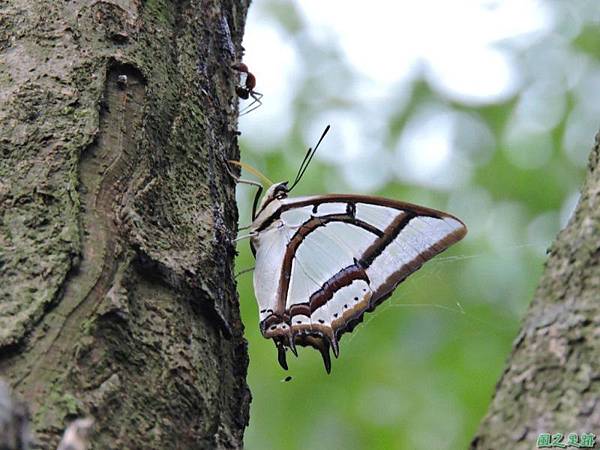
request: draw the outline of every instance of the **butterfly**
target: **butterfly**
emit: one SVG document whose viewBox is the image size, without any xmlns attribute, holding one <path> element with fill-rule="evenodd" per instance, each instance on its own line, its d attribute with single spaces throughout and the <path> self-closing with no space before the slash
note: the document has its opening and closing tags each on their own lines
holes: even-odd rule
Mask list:
<svg viewBox="0 0 600 450">
<path fill-rule="evenodd" d="M 310 346 L 321 352 L 327 374 L 331 371 L 330 351 L 338 358 L 340 337 L 346 332 L 351 332 L 362 320 L 365 312 L 370 312 L 391 295 L 399 283 L 436 255 L 463 238 L 467 231 L 465 224 L 453 215 L 432 209 L 382 197 L 348 194 L 330 194 L 301 197 L 289 197 L 289 193 L 297 185 L 330 127 L 328 125 L 314 149 L 309 149 L 291 186 L 287 181 L 271 184 L 260 201 L 263 185 L 252 181 L 237 179 L 258 187 L 253 206 L 249 237 L 251 249 L 255 257 L 254 288 L 259 307 L 260 329 L 264 337 L 273 340 L 276 346 L 280 365 L 287 370 L 286 349 L 297 355 L 297 346 Z M 254 169 L 250 171 L 272 183 Z M 237 165 L 248 168 L 242 163 L 231 161 Z"/>
</svg>

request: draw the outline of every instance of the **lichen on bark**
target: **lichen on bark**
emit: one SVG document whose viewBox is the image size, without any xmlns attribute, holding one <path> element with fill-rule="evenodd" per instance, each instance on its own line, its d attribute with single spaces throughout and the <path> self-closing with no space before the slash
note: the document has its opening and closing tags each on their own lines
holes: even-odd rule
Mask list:
<svg viewBox="0 0 600 450">
<path fill-rule="evenodd" d="M 233 182 L 225 170 L 226 159 L 237 158 L 235 76 L 228 66 L 241 55 L 240 44 L 248 4 L 242 2 L 139 0 L 89 1 L 11 0 L 0 10 L 0 290 L 0 373 L 30 404 L 36 438 L 41 449 L 55 446 L 68 420 L 89 414 L 96 418 L 94 448 L 172 448 L 239 448 L 248 418 L 249 393 L 245 381 L 247 355 L 232 273 L 234 249 L 232 242 L 237 219 Z"/>
</svg>

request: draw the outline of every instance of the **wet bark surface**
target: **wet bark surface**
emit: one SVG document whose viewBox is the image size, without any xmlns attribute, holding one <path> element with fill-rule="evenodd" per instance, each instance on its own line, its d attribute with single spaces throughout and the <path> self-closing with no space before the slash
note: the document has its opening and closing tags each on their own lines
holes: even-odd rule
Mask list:
<svg viewBox="0 0 600 450">
<path fill-rule="evenodd" d="M 247 355 L 232 273 L 237 216 L 233 181 L 225 169 L 226 159 L 238 159 L 236 127 L 237 101 L 234 88 L 238 75 L 230 69 L 231 63 L 241 58 L 241 38 L 248 5 L 244 2 L 139 0 L 75 1 L 71 2 L 10 0 L 0 7 L 0 333 L 0 374 L 29 405 L 38 448 L 55 448 L 67 423 L 76 417 L 92 415 L 96 419 L 93 448 L 240 448 L 251 396 L 245 382 Z"/>
<path fill-rule="evenodd" d="M 538 437 L 542 433 L 563 435 L 562 443 L 566 444 L 568 434 L 600 433 L 600 185 L 600 133 L 589 160 L 588 173 L 577 208 L 566 228 L 562 230 L 551 247 L 545 270 L 518 336 L 513 345 L 513 349 L 489 410 L 472 444 L 471 449 L 535 449 Z"/>
</svg>

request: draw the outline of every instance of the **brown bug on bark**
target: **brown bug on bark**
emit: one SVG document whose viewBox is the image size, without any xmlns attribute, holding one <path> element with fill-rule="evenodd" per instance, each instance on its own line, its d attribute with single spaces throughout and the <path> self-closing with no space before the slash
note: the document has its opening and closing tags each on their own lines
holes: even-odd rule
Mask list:
<svg viewBox="0 0 600 450">
<path fill-rule="evenodd" d="M 235 87 L 238 97 L 245 100 L 250 97 L 254 100 L 240 112 L 240 115 L 245 115 L 256 109 L 262 105 L 261 99 L 264 95 L 254 90 L 256 83 L 256 78 L 248 69 L 247 65 L 240 62 L 232 65 L 231 67 L 242 74 L 242 84 Z"/>
</svg>

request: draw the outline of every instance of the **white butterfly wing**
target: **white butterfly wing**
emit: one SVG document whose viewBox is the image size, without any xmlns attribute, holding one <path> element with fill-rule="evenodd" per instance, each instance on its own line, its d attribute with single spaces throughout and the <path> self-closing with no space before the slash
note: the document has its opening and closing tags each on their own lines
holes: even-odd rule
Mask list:
<svg viewBox="0 0 600 450">
<path fill-rule="evenodd" d="M 330 369 L 329 347 L 338 355 L 338 339 L 346 331 L 351 331 L 366 311 L 372 310 L 392 292 L 399 283 L 428 260 L 462 238 L 466 233 L 466 227 L 461 221 L 448 214 L 414 205 L 376 197 L 349 195 L 329 195 L 284 199 L 266 215 L 257 217 L 253 244 L 256 249 L 255 290 L 261 313 L 261 329 L 265 337 L 274 339 L 279 349 L 279 361 L 286 368 L 284 345 L 295 351 L 295 344 L 313 346 L 321 351 L 328 373 Z"/>
</svg>

